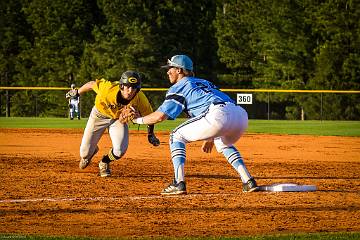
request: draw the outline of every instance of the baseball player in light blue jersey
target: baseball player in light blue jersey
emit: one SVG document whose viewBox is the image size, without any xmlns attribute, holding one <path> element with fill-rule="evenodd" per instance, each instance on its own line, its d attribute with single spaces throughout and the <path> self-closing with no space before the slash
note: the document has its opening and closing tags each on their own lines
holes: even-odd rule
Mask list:
<svg viewBox="0 0 360 240">
<path fill-rule="evenodd" d="M 227 160 L 240 175 L 243 185 L 243 192 L 248 192 L 257 191 L 258 187 L 254 179 L 248 171 L 239 152 L 233 144 L 242 136 L 248 125 L 248 116 L 246 111 L 241 107 L 236 105 L 230 97 L 218 89 L 209 81 L 195 77 L 193 71 L 193 64 L 191 59 L 185 55 L 174 55 L 163 68 L 166 68 L 168 77 L 172 85 L 167 92 L 165 100 L 159 108 L 154 112 L 143 117 L 139 116 L 132 121 L 139 124 L 154 124 L 169 119 L 175 119 L 184 111 L 190 118 L 171 132 L 170 137 L 170 148 L 174 171 L 174 181 L 160 193 L 163 195 L 168 195 L 187 194 L 186 187 L 184 166 L 186 158 L 186 152 L 185 145 L 190 142 L 203 140 L 202 150 L 207 153 L 210 153 L 214 145 L 219 153 L 222 153 Z"/>
</svg>

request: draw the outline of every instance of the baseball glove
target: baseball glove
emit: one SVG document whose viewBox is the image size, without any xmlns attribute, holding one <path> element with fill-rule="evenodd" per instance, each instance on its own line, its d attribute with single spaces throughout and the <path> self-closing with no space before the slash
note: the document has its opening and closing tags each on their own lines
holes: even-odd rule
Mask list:
<svg viewBox="0 0 360 240">
<path fill-rule="evenodd" d="M 160 145 L 160 141 L 159 140 L 154 134 L 153 132 L 152 134 L 148 134 L 148 142 L 154 146 L 158 146 Z"/>
<path fill-rule="evenodd" d="M 119 116 L 119 121 L 123 124 L 125 124 L 133 120 L 136 115 L 136 111 L 131 105 L 127 105 L 123 107 L 121 112 Z"/>
</svg>

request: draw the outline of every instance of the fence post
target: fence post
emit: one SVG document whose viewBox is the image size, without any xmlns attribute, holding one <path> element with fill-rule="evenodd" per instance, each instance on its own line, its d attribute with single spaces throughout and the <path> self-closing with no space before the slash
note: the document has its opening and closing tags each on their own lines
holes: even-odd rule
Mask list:
<svg viewBox="0 0 360 240">
<path fill-rule="evenodd" d="M 321 91 L 321 99 L 320 114 L 320 119 L 322 122 L 323 118 L 323 94 Z"/>
<path fill-rule="evenodd" d="M 10 117 L 10 98 L 9 91 L 7 88 L 6 93 L 6 117 Z M 7 85 L 9 84 L 8 73 L 7 71 L 5 74 L 5 81 Z"/>
<path fill-rule="evenodd" d="M 10 101 L 9 90 L 6 90 L 6 117 L 10 117 Z"/>
<path fill-rule="evenodd" d="M 38 112 L 38 108 L 37 97 L 35 94 L 35 117 L 37 117 L 38 113 L 37 115 Z"/>
<path fill-rule="evenodd" d="M 270 120 L 270 92 L 268 92 L 268 95 L 267 102 L 268 100 L 267 105 L 267 119 Z"/>
</svg>

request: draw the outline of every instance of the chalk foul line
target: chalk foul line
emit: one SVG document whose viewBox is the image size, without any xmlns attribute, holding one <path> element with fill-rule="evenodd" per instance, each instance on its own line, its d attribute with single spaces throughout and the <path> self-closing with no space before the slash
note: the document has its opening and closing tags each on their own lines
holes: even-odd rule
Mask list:
<svg viewBox="0 0 360 240">
<path fill-rule="evenodd" d="M 110 201 L 133 200 L 153 200 L 157 199 L 178 198 L 184 198 L 207 197 L 231 196 L 240 195 L 238 194 L 211 193 L 203 193 L 199 194 L 195 194 L 177 195 L 164 196 L 160 195 L 152 195 L 142 196 L 144 195 L 136 196 L 111 197 L 73 197 L 51 198 L 41 198 L 19 199 L 6 199 L 0 200 L 0 203 L 20 203 L 43 202 L 62 202 L 85 201 Z"/>
</svg>

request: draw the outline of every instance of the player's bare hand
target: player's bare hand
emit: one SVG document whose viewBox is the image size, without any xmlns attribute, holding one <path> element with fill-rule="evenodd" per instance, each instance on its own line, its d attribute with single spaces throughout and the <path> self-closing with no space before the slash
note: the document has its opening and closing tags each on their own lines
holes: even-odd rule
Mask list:
<svg viewBox="0 0 360 240">
<path fill-rule="evenodd" d="M 203 142 L 202 147 L 203 148 L 201 148 L 203 152 L 207 153 L 211 153 L 212 149 L 214 145 L 214 141 L 212 140 L 207 140 Z"/>
</svg>

